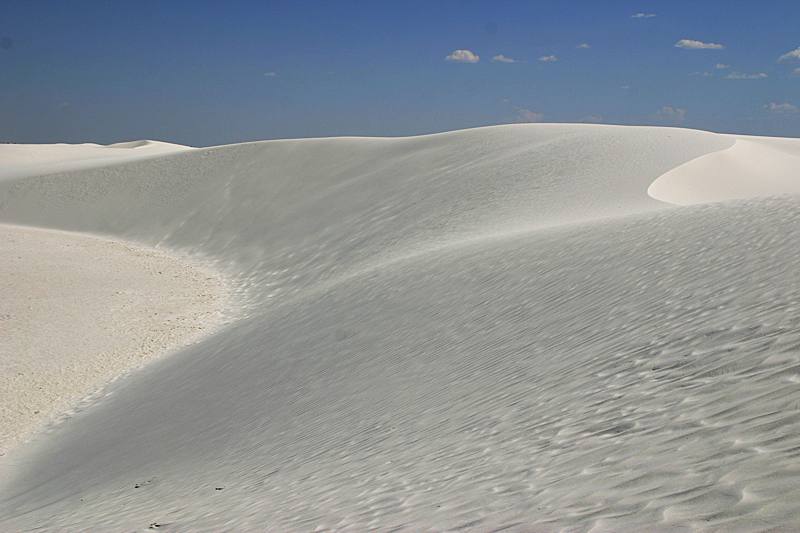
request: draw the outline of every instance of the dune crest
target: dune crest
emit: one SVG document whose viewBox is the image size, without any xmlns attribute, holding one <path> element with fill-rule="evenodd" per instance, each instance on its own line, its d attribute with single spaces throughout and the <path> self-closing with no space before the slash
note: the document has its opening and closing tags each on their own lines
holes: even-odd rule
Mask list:
<svg viewBox="0 0 800 533">
<path fill-rule="evenodd" d="M 137 140 L 139 141 L 134 141 L 114 143 L 106 146 L 108 148 L 124 148 L 131 149 L 140 148 L 148 146 L 151 146 L 155 144 L 153 141 L 145 140 Z M 164 145 L 169 143 L 158 143 Z M 178 146 L 177 144 L 172 146 Z"/>
<path fill-rule="evenodd" d="M 33 145 L 4 143 L 0 145 L 0 180 L 17 179 L 39 175 L 64 172 L 122 163 L 133 160 L 150 158 L 193 149 L 192 147 L 157 141 L 142 140 L 138 141 L 118 143 L 106 146 L 91 143 L 77 144 L 57 144 Z"/>
<path fill-rule="evenodd" d="M 652 198 L 679 205 L 689 205 L 781 194 L 800 194 L 800 139 L 767 138 L 761 137 L 735 136 L 737 142 L 728 149 L 704 155 L 671 170 L 655 180 L 647 191 Z"/>
</svg>

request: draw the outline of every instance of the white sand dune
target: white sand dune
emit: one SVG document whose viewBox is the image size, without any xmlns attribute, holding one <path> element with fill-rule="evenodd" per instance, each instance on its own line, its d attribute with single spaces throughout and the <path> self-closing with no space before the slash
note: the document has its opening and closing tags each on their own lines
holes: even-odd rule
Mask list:
<svg viewBox="0 0 800 533">
<path fill-rule="evenodd" d="M 238 313 L 230 326 L 108 385 L 105 395 L 83 405 L 68 419 L 13 450 L 1 468 L 0 531 L 395 531 L 795 531 L 800 529 L 800 280 L 800 197 L 791 194 L 800 176 L 792 163 L 800 140 L 761 140 L 668 128 L 544 124 L 503 126 L 399 139 L 343 138 L 263 142 L 193 150 L 74 171 L 0 181 L 0 221 L 94 234 L 151 246 L 212 268 L 232 287 Z M 747 199 L 725 202 L 725 176 L 705 174 L 712 156 L 748 163 L 744 174 L 730 163 L 730 183 L 746 183 Z M 759 168 L 769 173 L 771 186 L 758 187 Z M 684 191 L 688 185 L 707 191 L 699 199 Z"/>
<path fill-rule="evenodd" d="M 188 342 L 215 324 L 224 307 L 225 288 L 219 279 L 166 255 L 124 244 L 72 233 L 0 225 L 0 338 L 0 443 L 0 455 L 9 450 L 17 438 L 29 433 L 44 421 L 69 410 L 85 396 L 115 377 Z"/>
<path fill-rule="evenodd" d="M 78 145 L 64 144 L 37 145 L 15 144 L 0 144 L 0 180 L 76 170 L 129 161 L 133 159 L 144 159 L 194 148 L 158 141 L 140 140 L 142 141 L 124 142 L 105 146 L 92 143 L 86 143 Z"/>
<path fill-rule="evenodd" d="M 800 194 L 800 180 L 798 176 L 800 165 L 800 143 L 796 139 L 736 136 L 736 143 L 726 150 L 709 153 L 671 170 L 660 177 L 649 187 L 648 192 L 653 198 L 680 205 L 688 205 L 751 198 L 785 193 Z"/>
</svg>

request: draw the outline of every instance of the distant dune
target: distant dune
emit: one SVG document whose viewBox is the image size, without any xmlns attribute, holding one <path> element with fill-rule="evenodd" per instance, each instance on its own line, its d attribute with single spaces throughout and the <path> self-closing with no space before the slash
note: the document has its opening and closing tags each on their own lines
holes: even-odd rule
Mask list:
<svg viewBox="0 0 800 533">
<path fill-rule="evenodd" d="M 2 166 L 0 173 L 0 180 L 25 177 L 83 169 L 120 162 L 128 162 L 134 159 L 144 159 L 184 150 L 192 150 L 190 147 L 156 141 L 141 140 L 114 144 L 106 146 L 89 143 L 78 145 L 61 144 L 41 145 L 11 144 L 0 144 L 0 159 Z"/>
<path fill-rule="evenodd" d="M 686 205 L 742 199 L 781 194 L 800 194 L 800 143 L 796 139 L 740 136 L 736 136 L 735 144 L 728 149 L 704 155 L 667 172 L 656 180 L 647 191 L 653 198 L 680 205 Z"/>
<path fill-rule="evenodd" d="M 587 532 L 652 531 L 785 532 L 800 528 L 800 141 L 666 128 L 525 123 L 406 138 L 341 138 L 268 141 L 199 149 L 146 141 L 110 145 L 0 145 L 0 218 L 7 243 L 16 231 L 41 244 L 17 247 L 3 259 L 18 268 L 0 307 L 0 332 L 10 348 L 0 359 L 17 423 L 1 429 L 20 437 L 43 420 L 25 412 L 28 394 L 55 395 L 52 381 L 14 377 L 18 364 L 52 364 L 71 387 L 68 408 L 0 459 L 0 531 L 422 531 Z M 61 358 L 82 355 L 93 377 L 85 381 Z M 161 357 L 135 369 L 145 345 Z M 183 316 L 181 338 L 160 335 Z M 137 304 L 120 305 L 116 293 L 138 296 Z M 40 313 L 23 302 L 36 288 Z M 89 239 L 79 255 L 63 247 Z M 34 327 L 15 327 L 22 312 Z M 111 317 L 103 327 L 92 316 Z"/>
</svg>

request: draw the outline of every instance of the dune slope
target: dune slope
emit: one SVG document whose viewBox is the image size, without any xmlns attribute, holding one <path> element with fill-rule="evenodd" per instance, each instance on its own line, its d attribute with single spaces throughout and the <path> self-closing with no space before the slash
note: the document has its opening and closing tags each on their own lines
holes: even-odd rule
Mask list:
<svg viewBox="0 0 800 533">
<path fill-rule="evenodd" d="M 648 194 L 657 199 L 680 205 L 688 205 L 789 193 L 800 194 L 800 180 L 797 173 L 800 168 L 800 144 L 796 139 L 735 136 L 737 142 L 728 149 L 707 154 L 686 163 L 660 176 L 648 189 Z"/>
<path fill-rule="evenodd" d="M 146 161 L 0 183 L 0 219 L 20 223 L 117 236 L 204 260 L 229 278 L 241 303 L 237 323 L 108 387 L 111 392 L 17 453 L 0 483 L 0 521 L 9 531 L 131 531 L 157 527 L 175 531 L 327 530 L 490 531 L 790 531 L 800 526 L 800 269 L 794 249 L 800 242 L 800 201 L 791 195 L 682 207 L 654 200 L 646 192 L 658 177 L 696 158 L 735 147 L 736 138 L 689 130 L 575 125 L 519 125 L 400 139 L 324 139 L 254 143 L 179 153 Z"/>
<path fill-rule="evenodd" d="M 123 142 L 105 146 L 92 143 L 86 143 L 78 145 L 64 144 L 36 145 L 0 144 L 0 180 L 15 179 L 51 173 L 92 168 L 98 166 L 130 161 L 136 159 L 148 159 L 166 154 L 194 149 L 190 147 L 157 141 L 141 140 L 142 141 Z"/>
<path fill-rule="evenodd" d="M 18 440 L 52 417 L 63 414 L 88 394 L 97 394 L 106 382 L 200 336 L 220 323 L 225 300 L 225 286 L 218 278 L 166 255 L 126 244 L 73 233 L 0 225 L 0 408 L 0 457 Z"/>
</svg>

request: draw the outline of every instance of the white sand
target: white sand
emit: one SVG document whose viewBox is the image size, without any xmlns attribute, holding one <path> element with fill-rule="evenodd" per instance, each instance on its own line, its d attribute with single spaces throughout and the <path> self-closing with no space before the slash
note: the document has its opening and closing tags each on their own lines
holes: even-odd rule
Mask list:
<svg viewBox="0 0 800 533">
<path fill-rule="evenodd" d="M 152 159 L 0 183 L 0 220 L 111 235 L 177 252 L 212 266 L 229 280 L 242 304 L 235 324 L 115 382 L 68 420 L 13 451 L 0 479 L 0 522 L 8 531 L 218 531 L 718 531 L 800 531 L 800 255 L 800 203 L 797 196 L 762 197 L 795 191 L 795 140 L 752 139 L 679 129 L 570 125 L 513 125 L 402 139 L 349 138 L 267 142 L 180 152 Z M 702 205 L 678 208 L 646 194 L 686 203 L 686 188 L 706 190 Z M 728 176 L 706 174 L 713 156 L 746 163 L 729 165 Z M 727 178 L 750 199 L 724 203 Z M 752 185 L 761 169 L 770 169 L 770 187 Z"/>
<path fill-rule="evenodd" d="M 164 254 L 98 238 L 55 231 L 0 225 L 0 368 L 0 454 L 5 453 L 18 438 L 30 432 L 42 422 L 66 411 L 83 397 L 111 379 L 173 349 L 189 343 L 214 326 L 224 301 L 225 288 L 219 279 Z"/>
<path fill-rule="evenodd" d="M 800 194 L 800 139 L 735 136 L 736 143 L 726 150 L 711 153 L 688 162 L 662 175 L 648 188 L 648 194 L 657 199 L 680 205 L 688 205 L 789 193 Z"/>
<path fill-rule="evenodd" d="M 186 150 L 194 150 L 190 147 L 157 141 L 142 140 L 138 141 L 118 143 L 105 146 L 92 143 L 86 143 L 77 145 L 65 144 L 38 145 L 24 144 L 0 143 L 0 179 L 9 179 L 27 177 L 56 172 L 84 169 L 138 159 L 145 159 Z"/>
</svg>

